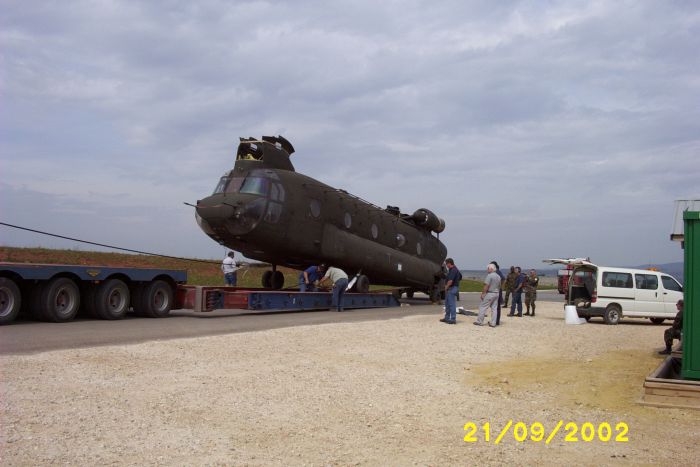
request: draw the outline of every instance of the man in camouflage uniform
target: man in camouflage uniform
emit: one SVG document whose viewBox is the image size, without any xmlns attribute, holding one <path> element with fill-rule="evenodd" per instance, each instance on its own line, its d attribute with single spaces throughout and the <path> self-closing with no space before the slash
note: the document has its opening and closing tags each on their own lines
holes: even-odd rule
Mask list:
<svg viewBox="0 0 700 467">
<path fill-rule="evenodd" d="M 531 269 L 523 287 L 525 291 L 525 296 L 526 316 L 535 316 L 535 303 L 537 296 L 537 290 L 539 279 L 535 270 Z M 532 308 L 532 313 L 530 313 L 530 308 Z"/>
<path fill-rule="evenodd" d="M 673 339 L 680 339 L 683 328 L 683 312 L 684 302 L 682 299 L 677 302 L 676 307 L 678 311 L 673 323 L 672 327 L 666 329 L 664 333 L 665 349 L 657 353 L 663 355 L 667 355 L 671 353 L 672 347 Z"/>
<path fill-rule="evenodd" d="M 503 288 L 505 291 L 505 298 L 503 306 L 504 308 L 508 308 L 508 298 L 511 293 L 515 283 L 515 279 L 517 278 L 517 274 L 514 266 L 510 266 L 510 271 L 507 276 L 504 283 Z"/>
</svg>

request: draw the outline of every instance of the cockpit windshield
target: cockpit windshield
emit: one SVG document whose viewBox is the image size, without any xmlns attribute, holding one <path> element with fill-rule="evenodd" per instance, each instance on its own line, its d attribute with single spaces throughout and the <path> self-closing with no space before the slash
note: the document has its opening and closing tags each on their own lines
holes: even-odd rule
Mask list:
<svg viewBox="0 0 700 467">
<path fill-rule="evenodd" d="M 261 195 L 265 196 L 269 193 L 270 185 L 270 181 L 268 178 L 254 177 L 247 177 L 243 183 L 240 188 L 240 192 L 245 193 Z"/>
<path fill-rule="evenodd" d="M 244 178 L 242 177 L 231 177 L 227 174 L 222 176 L 217 185 L 214 191 L 214 194 L 224 193 L 225 192 L 230 193 L 234 193 L 239 192 L 242 182 L 243 184 Z"/>
</svg>

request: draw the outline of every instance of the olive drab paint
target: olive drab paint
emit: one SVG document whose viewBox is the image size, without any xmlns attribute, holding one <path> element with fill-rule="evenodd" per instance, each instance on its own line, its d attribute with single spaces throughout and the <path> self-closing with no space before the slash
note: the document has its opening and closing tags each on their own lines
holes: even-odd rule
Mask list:
<svg viewBox="0 0 700 467">
<path fill-rule="evenodd" d="M 350 275 L 365 274 L 372 283 L 410 287 L 431 293 L 441 278 L 443 262 L 448 251 L 437 235 L 445 229 L 445 222 L 427 209 L 419 209 L 411 215 L 402 214 L 397 207 L 381 208 L 343 190 L 334 188 L 295 171 L 290 159 L 294 149 L 286 138 L 265 136 L 260 140 L 241 137 L 234 167 L 221 178 L 213 194 L 197 202 L 196 219 L 203 231 L 214 240 L 252 259 L 301 270 L 313 264 L 326 263 L 342 268 Z"/>
</svg>

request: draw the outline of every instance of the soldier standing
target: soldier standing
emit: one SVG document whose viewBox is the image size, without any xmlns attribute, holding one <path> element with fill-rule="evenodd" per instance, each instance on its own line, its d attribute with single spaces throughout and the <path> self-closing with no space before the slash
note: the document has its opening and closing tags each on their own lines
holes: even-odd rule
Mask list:
<svg viewBox="0 0 700 467">
<path fill-rule="evenodd" d="M 508 307 L 508 298 L 511 293 L 514 286 L 517 275 L 516 271 L 514 266 L 510 266 L 510 271 L 507 276 L 505 282 L 504 286 L 505 294 L 505 298 L 503 307 L 506 308 Z"/>
<path fill-rule="evenodd" d="M 526 311 L 525 315 L 535 316 L 535 303 L 537 296 L 537 290 L 539 279 L 535 270 L 531 269 L 529 272 L 529 275 L 524 284 L 525 294 L 525 301 Z M 532 312 L 530 315 L 530 308 L 532 308 Z"/>
</svg>

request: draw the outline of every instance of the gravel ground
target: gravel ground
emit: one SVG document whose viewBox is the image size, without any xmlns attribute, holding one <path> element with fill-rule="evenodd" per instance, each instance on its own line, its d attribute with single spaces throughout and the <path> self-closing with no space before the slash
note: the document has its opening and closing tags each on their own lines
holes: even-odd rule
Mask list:
<svg viewBox="0 0 700 467">
<path fill-rule="evenodd" d="M 1 382 L 0 393 L 0 464 L 5 465 L 37 465 L 42 464 L 115 465 L 319 465 L 634 464 L 699 465 L 700 412 L 638 406 L 643 378 L 662 362 L 654 353 L 662 346 L 663 327 L 646 323 L 564 325 L 562 304 L 540 303 L 536 318 L 503 318 L 504 325 L 496 329 L 472 326 L 473 317 L 460 316 L 456 327 L 439 323 L 440 307 L 435 307 L 436 316 L 412 316 L 386 321 L 328 324 L 199 338 L 160 341 L 131 345 L 96 347 L 0 357 Z M 549 433 L 559 421 L 612 425 L 625 421 L 629 427 L 628 442 L 565 442 L 563 430 L 549 442 L 515 441 L 511 430 L 496 446 L 497 433 L 510 420 L 531 424 L 540 421 Z M 485 442 L 483 431 L 476 432 L 477 442 L 465 443 L 465 423 L 491 423 L 491 441 Z"/>
</svg>

